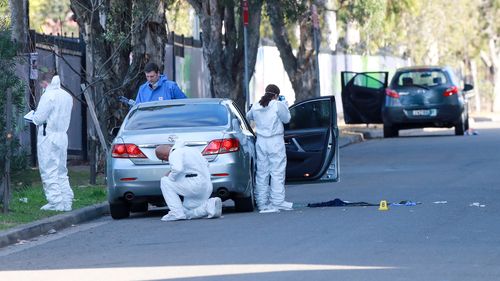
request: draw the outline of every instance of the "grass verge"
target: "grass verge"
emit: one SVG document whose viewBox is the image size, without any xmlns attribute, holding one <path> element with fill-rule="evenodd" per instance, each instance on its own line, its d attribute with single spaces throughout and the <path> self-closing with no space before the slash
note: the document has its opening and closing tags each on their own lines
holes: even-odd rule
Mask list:
<svg viewBox="0 0 500 281">
<path fill-rule="evenodd" d="M 43 190 L 38 169 L 29 169 L 13 173 L 11 179 L 12 187 L 12 194 L 9 213 L 5 214 L 0 212 L 0 231 L 14 227 L 18 225 L 32 222 L 37 220 L 59 214 L 62 212 L 50 211 L 43 211 L 39 208 L 47 203 Z M 69 180 L 74 193 L 73 209 L 77 209 L 103 202 L 106 200 L 106 189 L 104 183 L 104 177 L 100 174 L 97 179 L 97 185 L 89 185 L 89 168 L 80 166 L 69 166 Z"/>
</svg>

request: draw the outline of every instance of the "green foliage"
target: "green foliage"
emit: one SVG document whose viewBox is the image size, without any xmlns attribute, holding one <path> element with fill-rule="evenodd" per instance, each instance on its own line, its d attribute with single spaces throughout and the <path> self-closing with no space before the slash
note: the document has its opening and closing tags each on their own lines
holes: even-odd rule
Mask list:
<svg viewBox="0 0 500 281">
<path fill-rule="evenodd" d="M 177 34 L 182 34 L 186 36 L 191 36 L 193 32 L 192 23 L 193 22 L 192 15 L 194 16 L 194 10 L 191 15 L 191 5 L 186 1 L 176 0 L 166 4 L 166 12 L 167 28 L 167 32 L 173 31 Z"/>
<path fill-rule="evenodd" d="M 286 32 L 291 46 L 295 49 L 299 48 L 300 43 L 300 39 L 297 35 L 297 28 L 299 28 L 300 21 L 304 19 L 306 14 L 309 19 L 309 0 L 281 0 L 282 6 L 283 17 L 285 24 Z M 260 35 L 263 40 L 272 40 L 273 34 L 269 17 L 267 10 L 267 5 L 263 6 L 263 11 L 260 28 Z"/>
<path fill-rule="evenodd" d="M 340 2 L 339 17 L 343 22 L 354 21 L 358 23 L 363 26 L 372 25 L 372 22 L 380 20 L 384 16 L 386 5 L 387 0 L 341 0 Z"/>
<path fill-rule="evenodd" d="M 310 6 L 307 0 L 283 0 L 279 2 L 283 3 L 282 4 L 285 20 L 285 23 L 290 24 L 296 23 L 302 16 L 303 14 L 308 12 L 309 6 Z"/>
<path fill-rule="evenodd" d="M 129 34 L 131 28 L 130 24 L 130 20 L 128 20 L 131 16 L 131 9 L 126 5 L 114 5 L 110 7 L 109 15 L 106 18 L 106 29 L 103 35 L 104 39 L 109 42 L 113 44 L 120 44 L 120 42 L 130 42 L 126 39 Z M 129 47 L 128 45 L 124 47 Z"/>
<path fill-rule="evenodd" d="M 6 96 L 7 90 L 11 90 L 13 108 L 11 124 L 12 128 L 12 132 L 18 131 L 18 117 L 24 108 L 24 92 L 25 86 L 23 82 L 16 76 L 15 67 L 17 51 L 17 47 L 11 40 L 10 31 L 4 27 L 1 27 L 0 32 L 0 106 L 0 171 L 4 171 L 5 158 L 8 150 L 12 151 L 13 155 L 18 155 L 17 150 L 19 147 L 19 141 L 14 133 L 14 135 L 11 143 L 11 147 L 7 147 L 6 116 Z"/>
<path fill-rule="evenodd" d="M 68 18 L 71 12 L 70 7 L 70 0 L 46 1 L 48 0 L 29 0 L 29 6 L 30 28 L 41 33 L 49 33 L 53 32 L 58 33 L 77 33 L 77 28 L 68 22 Z"/>
<path fill-rule="evenodd" d="M 10 12 L 8 4 L 8 0 L 0 0 L 0 27 L 8 27 L 10 24 Z"/>
</svg>

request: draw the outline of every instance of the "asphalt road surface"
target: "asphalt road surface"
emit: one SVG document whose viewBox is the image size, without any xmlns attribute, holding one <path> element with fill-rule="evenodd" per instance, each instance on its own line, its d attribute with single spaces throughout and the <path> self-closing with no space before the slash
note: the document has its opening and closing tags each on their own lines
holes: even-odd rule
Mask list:
<svg viewBox="0 0 500 281">
<path fill-rule="evenodd" d="M 482 122 L 475 125 L 479 135 L 458 137 L 453 135 L 453 130 L 421 130 L 403 131 L 400 138 L 372 140 L 341 148 L 341 182 L 329 184 L 294 185 L 287 187 L 287 199 L 296 203 L 300 208 L 275 214 L 235 213 L 228 203 L 221 219 L 172 222 L 160 222 L 163 210 L 134 215 L 131 219 L 115 221 L 106 217 L 22 244 L 0 249 L 0 280 L 392 280 L 500 280 L 500 123 Z M 336 198 L 346 201 L 376 203 L 385 200 L 390 203 L 406 200 L 421 203 L 415 206 L 389 206 L 389 211 L 379 211 L 377 207 L 336 207 L 306 208 L 305 204 L 332 200 Z"/>
</svg>

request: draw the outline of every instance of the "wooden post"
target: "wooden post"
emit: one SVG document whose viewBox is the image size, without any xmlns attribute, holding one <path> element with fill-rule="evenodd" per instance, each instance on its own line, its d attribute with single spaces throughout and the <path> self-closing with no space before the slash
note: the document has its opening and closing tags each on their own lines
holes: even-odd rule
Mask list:
<svg viewBox="0 0 500 281">
<path fill-rule="evenodd" d="M 6 143 L 7 151 L 5 159 L 5 168 L 3 178 L 3 182 L 4 186 L 3 191 L 3 206 L 2 213 L 8 213 L 10 205 L 10 159 L 12 154 L 11 147 L 12 137 L 13 139 L 12 130 L 12 101 L 11 90 L 7 88 L 5 109 L 6 115 Z"/>
<path fill-rule="evenodd" d="M 32 168 L 37 166 L 37 129 L 35 124 L 31 123 L 29 124 L 30 134 L 30 147 L 31 155 L 30 159 Z M 36 80 L 32 79 L 29 79 L 29 96 L 28 101 L 30 109 L 35 109 L 36 107 L 35 96 L 36 98 L 36 90 L 35 92 L 36 86 Z M 29 52 L 36 52 L 36 33 L 34 30 L 30 30 L 29 33 L 30 35 L 29 40 Z"/>
</svg>

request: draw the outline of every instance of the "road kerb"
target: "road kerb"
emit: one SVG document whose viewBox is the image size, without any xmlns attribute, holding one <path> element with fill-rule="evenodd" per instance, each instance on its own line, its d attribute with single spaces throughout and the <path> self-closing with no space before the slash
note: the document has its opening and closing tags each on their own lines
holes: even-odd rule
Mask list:
<svg viewBox="0 0 500 281">
<path fill-rule="evenodd" d="M 87 221 L 100 217 L 109 213 L 109 206 L 107 202 L 102 202 L 104 203 L 86 207 L 50 217 L 34 222 L 22 225 L 0 232 L 0 248 L 17 243 L 23 240 L 28 240 L 41 235 L 46 234 L 52 229 L 59 230 Z"/>
</svg>

